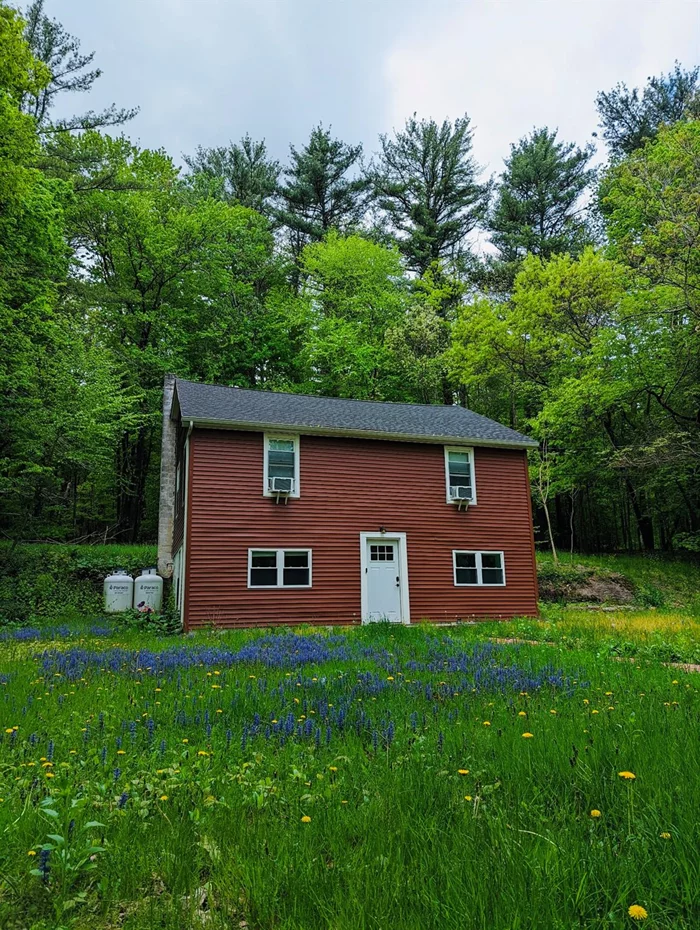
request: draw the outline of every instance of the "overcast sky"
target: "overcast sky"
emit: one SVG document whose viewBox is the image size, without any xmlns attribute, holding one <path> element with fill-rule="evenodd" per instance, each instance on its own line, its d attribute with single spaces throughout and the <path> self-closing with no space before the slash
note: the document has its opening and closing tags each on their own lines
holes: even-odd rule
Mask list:
<svg viewBox="0 0 700 930">
<path fill-rule="evenodd" d="M 322 121 L 346 142 L 362 142 L 368 155 L 377 148 L 377 134 L 399 128 L 411 113 L 440 120 L 468 113 L 474 126 L 474 153 L 488 174 L 500 171 L 510 144 L 537 126 L 559 127 L 561 138 L 586 143 L 596 128 L 595 93 L 622 80 L 631 86 L 643 84 L 647 76 L 670 70 L 676 58 L 687 68 L 700 62 L 700 0 L 111 0 L 46 0 L 46 11 L 80 39 L 83 51 L 96 51 L 95 63 L 104 71 L 91 95 L 73 96 L 62 105 L 63 114 L 107 105 L 140 106 L 140 113 L 124 130 L 144 146 L 164 148 L 178 161 L 198 146 L 222 145 L 247 133 L 266 140 L 271 153 L 285 161 L 289 143 L 303 145 L 312 127 Z"/>
</svg>

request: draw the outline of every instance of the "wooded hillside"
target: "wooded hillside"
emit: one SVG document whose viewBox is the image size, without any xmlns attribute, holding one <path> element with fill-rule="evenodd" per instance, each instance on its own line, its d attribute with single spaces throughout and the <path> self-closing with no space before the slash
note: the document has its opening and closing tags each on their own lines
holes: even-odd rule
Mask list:
<svg viewBox="0 0 700 930">
<path fill-rule="evenodd" d="M 638 90 L 621 85 L 599 94 L 597 104 L 608 161 L 601 170 L 591 168 L 594 149 L 558 138 L 557 131 L 541 126 L 513 144 L 499 176 L 489 179 L 472 157 L 472 131 L 468 114 L 440 124 L 414 115 L 400 131 L 381 136 L 372 154 L 319 124 L 283 165 L 269 156 L 264 142 L 249 138 L 189 154 L 182 170 L 167 152 L 141 149 L 127 138 L 131 111 L 116 108 L 53 120 L 56 97 L 88 90 L 100 72 L 38 0 L 22 15 L 0 0 L 0 530 L 11 539 L 148 541 L 154 538 L 157 508 L 160 395 L 164 372 L 224 384 L 368 399 L 464 405 L 539 439 L 540 451 L 532 456 L 531 471 L 540 536 L 568 549 L 700 549 L 700 71 L 675 67 Z M 475 249 L 477 231 L 489 246 Z"/>
</svg>

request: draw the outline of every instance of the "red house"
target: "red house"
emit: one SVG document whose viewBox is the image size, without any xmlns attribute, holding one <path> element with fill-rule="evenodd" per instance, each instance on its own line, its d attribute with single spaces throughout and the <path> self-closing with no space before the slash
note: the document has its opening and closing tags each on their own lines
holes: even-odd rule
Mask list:
<svg viewBox="0 0 700 930">
<path fill-rule="evenodd" d="M 344 624 L 383 620 L 406 623 L 537 614 L 537 587 L 526 449 L 535 444 L 525 436 L 464 408 L 345 400 L 199 384 L 167 376 L 165 389 L 158 569 L 173 582 L 185 630 L 211 623 L 226 627 L 307 623 Z"/>
</svg>

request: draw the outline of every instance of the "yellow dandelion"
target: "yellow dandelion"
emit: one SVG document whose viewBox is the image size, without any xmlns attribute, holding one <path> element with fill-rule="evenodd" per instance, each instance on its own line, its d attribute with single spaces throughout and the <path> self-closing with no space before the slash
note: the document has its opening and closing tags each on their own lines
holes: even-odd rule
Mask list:
<svg viewBox="0 0 700 930">
<path fill-rule="evenodd" d="M 168 800 L 168 796 L 164 794 L 160 796 L 160 801 L 166 801 Z"/>
<path fill-rule="evenodd" d="M 667 840 L 671 838 L 671 834 L 668 832 L 663 832 L 661 833 L 660 834 L 660 838 Z"/>
<path fill-rule="evenodd" d="M 468 795 L 466 795 L 464 799 L 466 800 L 464 801 L 470 802 L 473 800 L 472 796 Z"/>
<path fill-rule="evenodd" d="M 13 728 L 6 728 L 5 731 L 6 734 L 12 734 L 13 732 Z"/>
<path fill-rule="evenodd" d="M 395 680 L 393 676 L 388 676 L 387 679 L 387 681 L 393 681 Z"/>
<path fill-rule="evenodd" d="M 54 773 L 50 772 L 51 771 L 46 771 L 45 773 L 45 777 L 48 778 L 53 778 L 55 777 Z"/>
<path fill-rule="evenodd" d="M 630 771 L 619 771 L 618 776 L 626 780 L 636 780 L 636 775 Z"/>
<path fill-rule="evenodd" d="M 34 850 L 29 850 L 27 854 L 27 855 L 31 857 L 36 856 L 36 851 Z"/>
<path fill-rule="evenodd" d="M 550 712 L 550 714 L 555 715 L 557 714 L 557 711 L 555 709 L 551 709 Z"/>
<path fill-rule="evenodd" d="M 185 738 L 182 741 L 183 744 L 187 744 L 189 743 L 189 739 Z"/>
<path fill-rule="evenodd" d="M 526 717 L 527 715 L 525 711 L 520 711 L 519 713 L 518 711 L 518 716 L 522 717 Z"/>
<path fill-rule="evenodd" d="M 489 726 L 492 724 L 488 720 L 483 722 L 483 726 Z"/>
<path fill-rule="evenodd" d="M 457 773 L 463 776 L 464 776 L 469 774 L 469 770 L 465 769 L 459 769 Z"/>
<path fill-rule="evenodd" d="M 301 822 L 304 823 L 310 823 L 311 821 L 311 817 L 307 815 L 305 815 L 301 817 Z"/>
<path fill-rule="evenodd" d="M 47 761 L 46 761 L 42 763 L 42 767 L 53 767 L 53 762 Z"/>
<path fill-rule="evenodd" d="M 348 801 L 346 800 L 341 800 L 341 804 L 346 805 L 347 805 Z"/>
<path fill-rule="evenodd" d="M 338 768 L 335 766 L 329 766 L 329 771 L 334 773 L 338 771 Z"/>
<path fill-rule="evenodd" d="M 206 757 L 210 755 L 210 753 L 206 751 L 201 750 L 199 751 L 198 752 L 198 756 L 201 756 Z"/>
<path fill-rule="evenodd" d="M 600 818 L 601 816 L 601 811 L 597 809 L 592 809 L 590 813 L 590 816 L 595 819 Z"/>
<path fill-rule="evenodd" d="M 116 755 L 122 755 L 126 754 L 126 751 L 121 749 L 119 751 L 118 749 Z"/>
<path fill-rule="evenodd" d="M 526 732 L 522 734 L 522 738 L 529 739 L 529 738 L 533 738 L 534 735 L 533 734 L 529 732 Z"/>
<path fill-rule="evenodd" d="M 636 905 L 631 905 L 628 909 L 628 913 L 631 918 L 635 920 L 643 920 L 648 917 L 648 913 L 644 907 L 634 904 Z"/>
<path fill-rule="evenodd" d="M 594 709 L 590 712 L 593 714 L 599 714 L 599 711 L 596 709 Z"/>
</svg>

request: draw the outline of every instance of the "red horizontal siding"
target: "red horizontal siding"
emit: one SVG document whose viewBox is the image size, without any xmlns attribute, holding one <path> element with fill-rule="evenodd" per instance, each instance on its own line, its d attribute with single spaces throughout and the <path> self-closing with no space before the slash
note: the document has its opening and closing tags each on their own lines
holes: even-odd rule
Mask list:
<svg viewBox="0 0 700 930">
<path fill-rule="evenodd" d="M 195 430 L 191 436 L 186 609 L 186 626 L 214 623 L 227 627 L 309 622 L 327 624 L 361 621 L 360 532 L 406 532 L 411 619 L 436 621 L 537 614 L 537 592 L 526 455 L 522 450 L 476 448 L 475 467 L 478 504 L 463 513 L 445 502 L 444 447 L 435 445 L 302 436 L 300 443 L 300 498 L 281 505 L 263 495 L 263 434 L 235 431 Z M 311 548 L 313 552 L 313 588 L 305 590 L 247 589 L 248 548 Z M 501 550 L 505 551 L 506 587 L 456 588 L 453 582 L 452 549 Z"/>
</svg>

